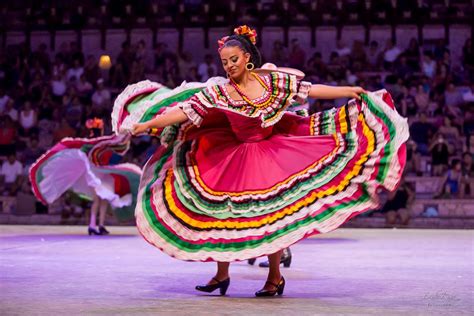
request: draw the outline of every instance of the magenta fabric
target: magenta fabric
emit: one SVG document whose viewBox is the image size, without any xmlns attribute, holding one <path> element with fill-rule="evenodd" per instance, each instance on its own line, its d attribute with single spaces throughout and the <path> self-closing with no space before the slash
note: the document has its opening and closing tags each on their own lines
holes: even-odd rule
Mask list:
<svg viewBox="0 0 474 316">
<path fill-rule="evenodd" d="M 249 190 L 263 190 L 268 189 L 305 169 L 332 151 L 336 144 L 332 135 L 316 136 L 309 136 L 309 127 L 306 123 L 306 136 L 297 136 L 304 133 L 298 130 L 293 135 L 291 126 L 285 130 L 273 127 L 262 128 L 260 118 L 251 119 L 225 110 L 225 116 L 229 123 L 231 128 L 217 128 L 209 131 L 199 139 L 195 156 L 196 164 L 202 179 L 207 187 L 215 191 L 238 192 Z M 301 125 L 297 123 L 296 127 L 301 130 Z M 294 115 L 292 119 L 300 119 Z"/>
</svg>

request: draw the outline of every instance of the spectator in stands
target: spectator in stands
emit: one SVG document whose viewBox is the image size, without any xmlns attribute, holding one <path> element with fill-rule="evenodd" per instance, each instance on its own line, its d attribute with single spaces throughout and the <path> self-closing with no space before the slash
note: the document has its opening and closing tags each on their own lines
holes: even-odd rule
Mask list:
<svg viewBox="0 0 474 316">
<path fill-rule="evenodd" d="M 451 168 L 446 172 L 445 172 L 441 180 L 441 185 L 439 189 L 438 194 L 433 198 L 449 198 L 458 197 L 460 193 L 462 174 L 462 165 L 460 159 L 455 159 L 452 161 Z"/>
<path fill-rule="evenodd" d="M 97 59 L 92 55 L 89 55 L 85 64 L 84 69 L 84 74 L 87 82 L 95 84 L 99 78 L 100 76 L 100 68 L 99 68 Z"/>
<path fill-rule="evenodd" d="M 2 116 L 0 119 L 0 156 L 8 155 L 15 152 L 16 143 L 17 139 L 17 132 L 14 124 L 12 120 L 9 116 Z"/>
<path fill-rule="evenodd" d="M 313 76 L 316 78 L 310 82 L 320 82 L 323 77 L 324 79 L 327 75 L 327 67 L 325 63 L 323 62 L 321 52 L 317 52 L 313 54 L 313 55 L 308 61 L 306 70 L 306 74 L 309 78 L 309 76 Z"/>
<path fill-rule="evenodd" d="M 271 62 L 277 65 L 286 66 L 288 65 L 288 54 L 286 48 L 284 47 L 282 42 L 278 40 L 276 40 L 275 42 L 274 40 L 272 52 L 270 58 L 271 58 Z"/>
<path fill-rule="evenodd" d="M 418 85 L 415 95 L 415 101 L 417 106 L 417 110 L 424 113 L 428 111 L 428 108 L 430 100 L 429 95 L 424 89 L 422 85 Z"/>
<path fill-rule="evenodd" d="M 59 62 L 67 66 L 68 65 L 70 65 L 71 59 L 71 55 L 70 53 L 68 44 L 66 42 L 62 42 L 60 46 L 59 51 L 55 56 L 55 58 L 56 62 L 61 61 Z"/>
<path fill-rule="evenodd" d="M 350 54 L 349 56 L 351 59 L 351 70 L 354 72 L 362 71 L 364 66 L 367 64 L 367 57 L 362 41 L 356 40 L 353 43 L 352 51 L 349 50 Z"/>
<path fill-rule="evenodd" d="M 154 52 L 154 64 L 155 70 L 160 68 L 164 65 L 165 59 L 169 54 L 169 53 L 167 50 L 167 45 L 164 43 L 157 43 L 157 45 Z"/>
<path fill-rule="evenodd" d="M 75 59 L 71 68 L 70 67 L 67 71 L 66 77 L 68 82 L 72 81 L 77 82 L 84 72 L 84 68 L 83 67 L 78 59 Z"/>
<path fill-rule="evenodd" d="M 445 173 L 449 162 L 449 148 L 448 144 L 444 138 L 442 133 L 438 133 L 434 140 L 429 148 L 432 156 L 432 176 L 440 176 Z"/>
<path fill-rule="evenodd" d="M 406 172 L 408 173 L 413 172 L 411 173 L 416 173 L 417 176 L 421 176 L 423 175 L 420 168 L 420 155 L 417 151 L 417 146 L 416 142 L 411 139 L 407 142 L 406 167 Z"/>
<path fill-rule="evenodd" d="M 412 67 L 409 66 L 407 60 L 406 56 L 404 54 L 400 54 L 398 59 L 396 63 L 395 62 L 396 66 L 394 72 L 398 77 L 403 79 L 404 80 L 411 77 L 413 73 Z"/>
<path fill-rule="evenodd" d="M 438 132 L 443 135 L 444 139 L 446 140 L 449 145 L 451 149 L 462 149 L 462 143 L 460 139 L 460 133 L 457 127 L 453 126 L 452 121 L 450 117 L 445 115 L 443 118 L 443 123 L 439 128 Z"/>
<path fill-rule="evenodd" d="M 10 117 L 13 120 L 11 121 L 17 122 L 18 120 L 19 113 L 17 112 L 19 111 L 14 108 L 14 102 L 11 98 L 6 104 L 6 106 L 3 112 L 4 113 L 0 113 L 0 117 L 2 115 L 6 115 Z"/>
<path fill-rule="evenodd" d="M 184 80 L 186 80 L 188 82 L 199 82 L 200 80 L 198 73 L 198 71 L 197 67 L 191 67 L 188 72 L 184 75 Z"/>
<path fill-rule="evenodd" d="M 185 78 L 192 68 L 197 68 L 195 63 L 192 58 L 192 55 L 188 52 L 182 52 L 182 53 L 178 55 L 178 60 L 177 60 L 179 72 L 179 74 L 181 78 Z M 200 81 L 197 79 L 198 80 L 193 80 L 196 82 Z"/>
<path fill-rule="evenodd" d="M 385 216 L 386 222 L 386 227 L 392 227 L 396 226 L 397 219 L 399 219 L 402 226 L 408 226 L 411 217 L 410 214 L 410 207 L 413 202 L 415 198 L 415 192 L 406 181 L 402 178 L 399 186 L 396 191 L 390 192 L 387 201 L 382 208 L 381 211 Z"/>
<path fill-rule="evenodd" d="M 306 61 L 306 54 L 304 50 L 300 47 L 299 40 L 295 38 L 291 40 L 291 49 L 288 58 L 288 62 L 289 66 L 298 69 L 304 69 L 304 68 Z"/>
<path fill-rule="evenodd" d="M 28 88 L 29 99 L 33 102 L 36 103 L 41 99 L 42 94 L 44 85 L 45 85 L 44 75 L 43 75 L 39 73 L 34 73 L 32 77 L 33 77 L 33 79 L 30 84 Z"/>
<path fill-rule="evenodd" d="M 410 129 L 410 134 L 412 138 L 416 143 L 418 152 L 423 155 L 427 155 L 429 152 L 428 148 L 432 138 L 435 131 L 434 127 L 427 119 L 426 113 L 423 112 L 419 114 L 419 119 L 411 124 Z"/>
<path fill-rule="evenodd" d="M 82 74 L 77 82 L 75 86 L 77 93 L 77 94 L 81 100 L 82 101 L 84 102 L 90 98 L 93 92 L 93 88 L 92 84 L 88 81 L 85 74 Z"/>
<path fill-rule="evenodd" d="M 337 40 L 336 45 L 336 50 L 334 50 L 338 53 L 339 57 L 343 57 L 350 56 L 351 54 L 351 49 L 341 40 Z M 354 41 L 354 43 L 356 42 L 358 41 Z"/>
<path fill-rule="evenodd" d="M 110 92 L 104 85 L 104 80 L 101 78 L 97 80 L 97 87 L 95 92 L 93 93 L 92 98 L 92 103 L 95 111 L 100 114 L 105 110 L 110 110 L 111 100 L 111 96 Z"/>
<path fill-rule="evenodd" d="M 67 85 L 60 73 L 57 73 L 53 75 L 53 79 L 51 81 L 52 97 L 55 102 L 61 102 L 62 98 L 66 92 L 67 88 Z"/>
<path fill-rule="evenodd" d="M 46 75 L 50 75 L 51 67 L 51 61 L 49 55 L 47 51 L 47 46 L 45 43 L 41 43 L 39 46 L 37 51 L 33 52 L 31 59 L 33 61 L 38 61 L 41 66 L 41 67 Z"/>
<path fill-rule="evenodd" d="M 6 93 L 5 89 L 2 87 L 0 87 L 0 113 L 3 113 L 5 109 L 6 105 L 11 99 Z"/>
<path fill-rule="evenodd" d="M 395 62 L 399 56 L 401 52 L 400 48 L 398 48 L 395 44 L 393 40 L 389 39 L 386 42 L 386 46 L 383 54 L 384 64 L 384 69 L 387 70 L 393 70 L 394 68 Z"/>
<path fill-rule="evenodd" d="M 397 102 L 397 106 L 402 108 L 398 110 L 405 116 L 411 117 L 415 116 L 418 112 L 418 106 L 414 97 L 413 94 L 415 94 L 413 90 L 416 90 L 416 88 L 411 88 L 410 91 L 407 87 L 403 87 L 402 90 L 402 96 L 400 102 Z"/>
<path fill-rule="evenodd" d="M 130 85 L 131 83 L 135 83 L 140 81 L 145 80 L 145 65 L 143 60 L 134 60 L 132 63 L 129 80 Z"/>
<path fill-rule="evenodd" d="M 20 130 L 20 134 L 23 136 L 29 136 L 33 133 L 38 133 L 37 124 L 37 110 L 32 107 L 31 103 L 28 99 L 24 104 L 23 109 L 20 111 L 19 116 L 19 121 L 21 129 Z"/>
<path fill-rule="evenodd" d="M 140 40 L 136 45 L 135 52 L 135 60 L 143 63 L 144 68 L 144 72 L 145 71 L 149 70 L 150 66 L 148 66 L 153 64 L 150 61 L 149 53 L 144 40 Z"/>
<path fill-rule="evenodd" d="M 463 198 L 466 196 L 474 198 L 474 168 L 473 155 L 468 152 L 463 152 L 462 169 L 462 173 L 460 193 L 460 197 Z"/>
<path fill-rule="evenodd" d="M 7 195 L 14 196 L 21 187 L 23 168 L 22 164 L 16 159 L 16 153 L 13 152 L 9 154 L 6 161 L 2 165 L 0 172 L 0 191 L 3 195 Z"/>
<path fill-rule="evenodd" d="M 62 78 L 64 76 L 65 76 L 67 70 L 67 66 L 66 64 L 60 57 L 56 56 L 54 63 L 52 67 L 52 75 L 55 76 L 57 75 Z"/>
<path fill-rule="evenodd" d="M 432 57 L 432 53 L 429 51 L 425 51 L 423 57 L 423 59 L 421 65 L 421 69 L 424 75 L 429 78 L 433 79 L 436 73 L 436 63 L 433 59 Z"/>
<path fill-rule="evenodd" d="M 115 71 L 119 71 L 123 72 L 123 75 L 126 80 L 122 83 L 127 83 L 130 76 L 132 66 L 133 62 L 135 59 L 135 54 L 132 50 L 130 44 L 130 42 L 126 41 L 122 43 L 122 49 L 119 54 L 117 58 L 117 62 L 115 66 L 116 67 Z"/>
<path fill-rule="evenodd" d="M 330 82 L 329 77 L 333 77 L 336 79 L 342 79 L 345 75 L 345 70 L 342 66 L 340 62 L 338 54 L 336 52 L 332 52 L 330 56 L 330 58 L 329 62 L 327 66 L 328 73 L 332 75 L 333 76 L 328 75 L 328 82 L 329 80 Z M 337 85 L 337 82 L 333 82 L 335 83 L 330 85 Z"/>
<path fill-rule="evenodd" d="M 39 142 L 37 137 L 33 136 L 30 140 L 28 145 L 21 155 L 22 156 L 22 160 L 27 168 L 33 164 L 42 154 L 44 151 L 43 149 L 39 147 Z"/>
<path fill-rule="evenodd" d="M 455 86 L 453 83 L 449 83 L 446 90 L 444 92 L 444 103 L 446 107 L 446 110 L 453 115 L 457 116 L 461 114 L 461 110 L 460 107 L 463 103 L 464 102 L 463 97 L 461 93 Z"/>
<path fill-rule="evenodd" d="M 61 121 L 59 128 L 57 128 L 54 132 L 53 137 L 54 143 L 56 143 L 66 137 L 75 137 L 76 133 L 75 129 L 71 128 L 71 127 L 65 118 L 62 118 Z"/>
<path fill-rule="evenodd" d="M 381 60 L 381 53 L 379 49 L 379 45 L 377 41 L 371 41 L 369 48 L 366 54 L 367 57 L 368 67 L 371 70 L 377 70 L 380 68 Z"/>
<path fill-rule="evenodd" d="M 218 70 L 217 71 L 217 66 L 213 60 L 213 56 L 210 54 L 206 54 L 205 57 L 204 62 L 199 65 L 198 70 L 198 74 L 200 77 L 200 81 L 202 82 L 206 82 L 211 76 L 212 78 L 212 74 L 216 75 Z"/>
<path fill-rule="evenodd" d="M 436 42 L 433 51 L 434 59 L 437 61 L 441 61 L 445 52 L 447 49 L 445 42 L 446 41 L 442 38 L 439 38 Z"/>
<path fill-rule="evenodd" d="M 71 41 L 69 44 L 70 60 L 73 62 L 77 60 L 81 66 L 84 65 L 84 59 L 85 61 L 84 55 L 77 42 L 75 41 Z"/>
<path fill-rule="evenodd" d="M 409 43 L 408 47 L 403 53 L 407 60 L 407 65 L 411 68 L 413 72 L 419 71 L 420 69 L 420 50 L 418 42 L 415 38 L 412 38 Z"/>
</svg>

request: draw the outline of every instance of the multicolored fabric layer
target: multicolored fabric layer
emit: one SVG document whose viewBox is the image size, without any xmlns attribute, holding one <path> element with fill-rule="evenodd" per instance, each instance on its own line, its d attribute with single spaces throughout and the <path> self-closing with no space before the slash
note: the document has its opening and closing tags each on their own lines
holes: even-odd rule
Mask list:
<svg viewBox="0 0 474 316">
<path fill-rule="evenodd" d="M 180 86 L 172 90 L 165 87 L 158 83 L 154 83 L 147 80 L 130 85 L 118 96 L 114 103 L 112 115 L 112 125 L 113 131 L 117 134 L 130 132 L 134 124 L 147 121 L 162 113 L 167 109 L 171 108 L 179 103 L 187 100 L 206 87 L 227 82 L 227 79 L 219 77 L 210 78 L 206 83 L 193 82 L 189 83 L 184 82 Z"/>
<path fill-rule="evenodd" d="M 130 139 L 126 136 L 111 135 L 102 137 L 88 139 L 80 138 L 65 138 L 39 158 L 30 168 L 29 175 L 33 191 L 38 200 L 45 204 L 53 202 L 68 190 L 72 190 L 79 194 L 92 198 L 96 195 L 109 201 L 115 211 L 118 220 L 131 220 L 133 216 L 141 173 L 141 169 L 136 165 L 128 163 L 117 164 L 119 157 L 126 153 L 129 147 Z"/>
<path fill-rule="evenodd" d="M 396 189 L 405 165 L 405 143 L 408 138 L 408 124 L 396 111 L 390 96 L 385 90 L 364 95 L 361 101 L 352 100 L 345 106 L 303 117 L 282 111 L 277 121 L 270 122 L 271 135 L 265 134 L 257 141 L 236 139 L 236 128 L 228 114 L 238 112 L 221 99 L 228 106 L 221 106 L 216 102 L 198 102 L 203 96 L 209 99 L 204 92 L 182 106 L 191 121 L 181 125 L 174 145 L 166 148 L 162 147 L 153 155 L 144 168 L 140 186 L 136 214 L 138 229 L 146 240 L 171 256 L 184 260 L 197 261 L 231 261 L 248 259 L 273 253 L 311 235 L 332 231 L 354 216 L 378 206 L 378 191 L 382 189 L 391 191 Z M 246 180 L 253 188 L 246 190 L 224 190 L 221 179 L 214 179 L 208 174 L 217 168 L 224 173 L 232 169 L 233 181 L 244 181 L 245 169 L 250 167 L 256 170 L 255 181 Z M 292 159 L 292 172 L 272 184 L 258 188 L 258 179 L 282 171 L 276 169 L 280 163 L 272 165 L 272 161 L 280 159 L 288 148 L 295 149 L 295 155 L 279 162 L 284 163 Z M 295 157 L 312 156 L 316 157 L 309 163 L 301 163 Z M 231 154 L 219 157 L 219 147 Z M 241 115 L 250 119 L 256 117 L 242 110 Z M 289 104 L 275 105 L 276 113 Z"/>
</svg>

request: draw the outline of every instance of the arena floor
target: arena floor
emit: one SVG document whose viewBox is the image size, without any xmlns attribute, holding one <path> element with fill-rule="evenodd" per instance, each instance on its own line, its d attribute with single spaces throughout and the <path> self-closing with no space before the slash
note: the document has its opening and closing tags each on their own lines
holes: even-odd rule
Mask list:
<svg viewBox="0 0 474 316">
<path fill-rule="evenodd" d="M 473 230 L 357 229 L 344 229 L 303 241 L 292 247 L 294 258 L 292 266 L 282 270 L 287 282 L 284 296 L 275 298 L 255 298 L 253 293 L 263 285 L 266 275 L 266 270 L 240 261 L 231 265 L 231 283 L 227 296 L 204 295 L 194 290 L 196 284 L 206 282 L 214 271 L 214 264 L 183 262 L 171 258 L 150 246 L 141 238 L 133 227 L 110 227 L 111 236 L 86 236 L 86 227 L 56 226 L 0 226 L 0 315 L 7 315 L 194 315 L 307 315 L 330 314 L 419 315 L 446 315 L 473 314 L 474 294 L 473 280 L 474 270 Z"/>
</svg>

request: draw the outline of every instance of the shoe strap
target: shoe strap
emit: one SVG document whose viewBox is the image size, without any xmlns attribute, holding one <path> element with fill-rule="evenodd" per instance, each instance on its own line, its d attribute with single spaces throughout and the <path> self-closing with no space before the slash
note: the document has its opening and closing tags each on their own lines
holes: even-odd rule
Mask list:
<svg viewBox="0 0 474 316">
<path fill-rule="evenodd" d="M 272 282 L 267 280 L 265 284 L 268 284 L 274 286 L 276 288 L 278 288 L 282 282 L 283 278 L 283 276 L 278 283 L 279 284 L 276 284 Z"/>
<path fill-rule="evenodd" d="M 211 279 L 217 282 L 217 283 L 221 283 L 227 280 L 228 280 L 228 278 L 223 280 L 218 280 L 218 279 L 214 277 Z"/>
</svg>

